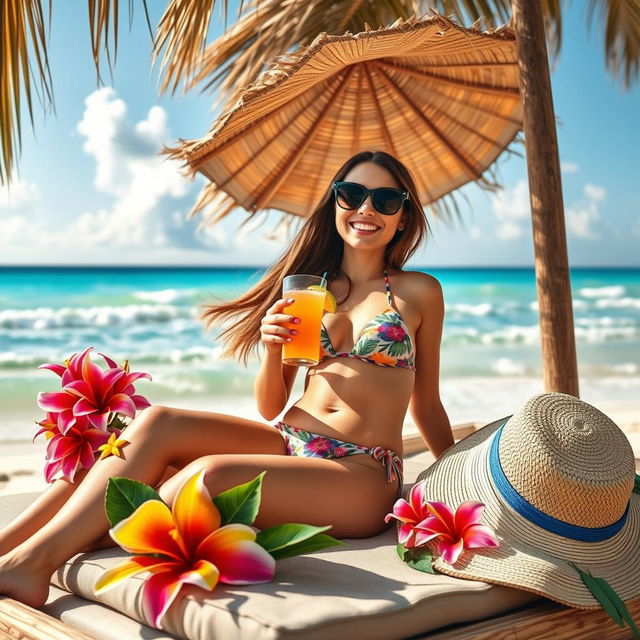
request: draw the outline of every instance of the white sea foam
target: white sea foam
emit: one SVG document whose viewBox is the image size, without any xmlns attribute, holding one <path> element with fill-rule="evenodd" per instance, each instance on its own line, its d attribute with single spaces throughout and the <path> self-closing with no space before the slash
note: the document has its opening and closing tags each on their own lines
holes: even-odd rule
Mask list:
<svg viewBox="0 0 640 640">
<path fill-rule="evenodd" d="M 207 390 L 207 386 L 205 382 L 201 380 L 197 380 L 192 376 L 182 376 L 174 374 L 164 373 L 154 374 L 153 381 L 154 385 L 162 386 L 172 390 L 173 392 L 195 394 L 203 393 Z"/>
<path fill-rule="evenodd" d="M 179 289 L 169 289 L 150 291 L 136 291 L 132 293 L 134 297 L 143 301 L 164 304 L 170 304 L 178 300 L 190 297 L 197 293 L 196 289 Z"/>
<path fill-rule="evenodd" d="M 540 330 L 539 325 L 524 326 L 520 325 L 513 325 L 492 331 L 482 331 L 475 328 L 452 328 L 445 331 L 443 344 L 481 344 L 489 346 L 494 345 L 538 345 L 540 340 Z M 628 340 L 633 340 L 640 337 L 640 328 L 633 321 L 629 322 L 624 319 L 597 318 L 587 319 L 578 319 L 575 328 L 575 336 L 578 341 L 590 343 L 606 343 L 611 341 Z"/>
<path fill-rule="evenodd" d="M 614 373 L 619 374 L 634 375 L 639 372 L 639 368 L 637 364 L 633 363 L 620 363 L 611 367 L 611 369 Z"/>
<path fill-rule="evenodd" d="M 13 351 L 4 351 L 0 353 L 0 367 L 12 368 L 19 367 L 37 367 L 38 365 L 48 361 L 53 362 L 57 359 L 50 360 L 46 360 L 46 356 L 30 354 L 17 353 Z"/>
<path fill-rule="evenodd" d="M 503 344 L 537 344 L 539 341 L 539 325 L 525 326 L 512 325 L 499 330 L 485 333 L 480 335 L 480 341 L 484 344 L 488 345 Z"/>
<path fill-rule="evenodd" d="M 523 375 L 525 372 L 525 368 L 522 364 L 505 357 L 503 357 L 493 362 L 490 369 L 500 376 Z"/>
<path fill-rule="evenodd" d="M 220 355 L 223 350 L 222 346 L 215 345 L 211 347 L 203 346 L 193 346 L 182 349 L 174 349 L 146 351 L 141 351 L 103 348 L 98 349 L 116 361 L 121 362 L 126 359 L 130 361 L 132 367 L 139 369 L 150 364 L 187 364 L 192 365 L 200 363 L 206 364 L 209 370 L 219 370 L 232 366 L 232 361 L 227 359 L 221 360 Z M 46 351 L 39 352 L 32 349 L 28 353 L 12 351 L 0 351 L 0 368 L 15 369 L 36 367 L 45 362 L 63 363 L 65 359 L 80 351 L 74 348 L 63 351 L 54 351 L 49 347 Z M 98 356 L 93 357 L 100 366 L 104 366 L 104 361 Z"/>
<path fill-rule="evenodd" d="M 623 328 L 627 329 L 632 328 L 640 330 L 635 319 L 630 317 L 621 317 L 603 316 L 601 317 L 578 317 L 574 318 L 575 326 L 587 330 L 591 329 L 604 328 L 614 329 Z"/>
<path fill-rule="evenodd" d="M 453 312 L 457 312 L 461 314 L 471 315 L 476 317 L 485 316 L 491 313 L 494 307 L 489 303 L 470 304 L 464 303 L 454 303 L 456 304 L 447 305 L 446 308 L 447 313 Z"/>
<path fill-rule="evenodd" d="M 623 308 L 640 309 L 640 299 L 636 298 L 626 297 L 625 298 L 611 299 L 600 299 L 595 302 L 595 306 L 600 309 L 605 308 Z"/>
<path fill-rule="evenodd" d="M 178 318 L 195 317 L 198 311 L 194 308 L 179 307 L 171 305 L 159 305 L 141 304 L 139 305 L 111 306 L 79 307 L 75 308 L 69 307 L 58 308 L 42 307 L 34 309 L 11 309 L 0 311 L 0 328 L 7 329 L 34 329 L 39 330 L 63 327 L 78 327 L 89 326 L 93 327 L 130 326 L 135 324 L 156 323 L 165 323 Z"/>
<path fill-rule="evenodd" d="M 631 340 L 640 335 L 640 331 L 636 327 L 630 326 L 628 327 L 575 327 L 575 333 L 576 339 L 582 341 L 590 343 L 603 343 L 611 341 L 624 340 Z"/>
<path fill-rule="evenodd" d="M 626 293 L 626 288 L 621 285 L 611 285 L 613 286 L 593 287 L 584 287 L 579 290 L 580 295 L 585 298 L 618 298 L 622 296 Z"/>
<path fill-rule="evenodd" d="M 587 301 L 575 298 L 572 298 L 572 308 L 575 310 L 583 310 L 588 308 L 589 304 Z M 529 303 L 529 307 L 532 311 L 539 312 L 539 304 L 537 300 L 535 300 Z"/>
</svg>

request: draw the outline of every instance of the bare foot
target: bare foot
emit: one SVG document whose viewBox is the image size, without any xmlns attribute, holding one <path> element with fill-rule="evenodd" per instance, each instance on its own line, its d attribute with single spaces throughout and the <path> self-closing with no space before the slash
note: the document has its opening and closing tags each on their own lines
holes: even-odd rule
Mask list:
<svg viewBox="0 0 640 640">
<path fill-rule="evenodd" d="M 0 558 L 0 595 L 7 596 L 35 608 L 41 608 L 45 603 L 48 597 L 51 574 L 44 570 L 36 569 L 16 554 L 8 554 Z"/>
</svg>

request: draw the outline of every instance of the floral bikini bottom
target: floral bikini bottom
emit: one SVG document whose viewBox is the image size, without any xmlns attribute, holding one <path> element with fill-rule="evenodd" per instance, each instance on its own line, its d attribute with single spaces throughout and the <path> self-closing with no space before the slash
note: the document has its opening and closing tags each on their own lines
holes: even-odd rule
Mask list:
<svg viewBox="0 0 640 640">
<path fill-rule="evenodd" d="M 381 447 L 375 447 L 369 448 L 337 439 L 303 430 L 279 421 L 273 426 L 281 433 L 285 442 L 287 455 L 333 459 L 358 454 L 367 454 L 380 462 L 387 471 L 387 482 L 399 482 L 399 494 L 402 490 L 403 466 L 401 458 L 392 450 Z"/>
</svg>

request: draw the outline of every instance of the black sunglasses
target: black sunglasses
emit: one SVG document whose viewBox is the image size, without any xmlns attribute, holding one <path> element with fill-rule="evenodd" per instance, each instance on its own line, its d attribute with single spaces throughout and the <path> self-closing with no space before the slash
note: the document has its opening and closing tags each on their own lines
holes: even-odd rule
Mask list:
<svg viewBox="0 0 640 640">
<path fill-rule="evenodd" d="M 393 215 L 399 210 L 405 200 L 409 200 L 409 193 L 395 188 L 382 188 L 368 189 L 359 183 L 339 181 L 333 183 L 334 194 L 338 205 L 344 209 L 350 210 L 358 208 L 366 199 L 370 194 L 375 210 L 384 215 Z"/>
</svg>

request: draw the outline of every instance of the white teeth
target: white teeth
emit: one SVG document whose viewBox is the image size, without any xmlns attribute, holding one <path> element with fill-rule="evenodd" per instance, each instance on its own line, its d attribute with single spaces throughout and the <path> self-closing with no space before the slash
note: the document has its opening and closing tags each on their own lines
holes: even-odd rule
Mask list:
<svg viewBox="0 0 640 640">
<path fill-rule="evenodd" d="M 359 223 L 352 223 L 352 225 L 355 229 L 367 231 L 374 231 L 378 229 L 378 227 L 373 225 L 367 225 Z"/>
</svg>

